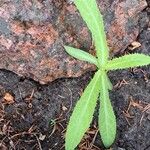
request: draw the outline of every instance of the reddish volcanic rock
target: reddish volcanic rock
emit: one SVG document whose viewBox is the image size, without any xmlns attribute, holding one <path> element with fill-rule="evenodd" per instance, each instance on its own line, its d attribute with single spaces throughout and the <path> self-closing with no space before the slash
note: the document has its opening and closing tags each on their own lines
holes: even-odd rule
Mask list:
<svg viewBox="0 0 150 150">
<path fill-rule="evenodd" d="M 67 77 L 77 77 L 90 70 L 95 70 L 95 66 L 81 61 L 76 60 L 65 53 L 63 46 L 66 45 L 71 45 L 82 49 L 94 53 L 90 34 L 88 29 L 82 19 L 75 6 L 72 4 L 67 3 L 62 0 L 57 2 L 53 0 L 38 1 L 32 2 L 28 0 L 17 1 L 13 0 L 6 1 L 2 0 L 0 6 L 0 68 L 12 71 L 22 76 L 25 76 L 33 79 L 43 84 L 58 78 Z M 129 44 L 135 40 L 139 33 L 139 17 L 142 13 L 141 12 L 147 5 L 146 0 L 133 0 L 135 1 L 127 0 L 122 1 L 116 0 L 113 1 L 108 0 L 104 1 L 98 1 L 98 5 L 101 6 L 101 10 L 104 17 L 106 30 L 108 41 L 112 54 L 124 50 Z"/>
</svg>

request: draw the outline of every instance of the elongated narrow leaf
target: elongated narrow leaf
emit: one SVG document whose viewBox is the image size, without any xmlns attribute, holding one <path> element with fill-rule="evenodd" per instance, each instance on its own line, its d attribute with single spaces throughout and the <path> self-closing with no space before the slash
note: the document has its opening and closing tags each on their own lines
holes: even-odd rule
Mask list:
<svg viewBox="0 0 150 150">
<path fill-rule="evenodd" d="M 110 90 L 112 90 L 113 86 L 107 74 L 105 72 L 104 76 L 108 86 L 109 91 Z"/>
<path fill-rule="evenodd" d="M 109 100 L 108 86 L 105 76 L 106 76 L 104 71 L 101 75 L 101 81 L 100 79 L 101 84 L 100 95 L 100 102 L 99 119 L 99 127 L 102 140 L 105 147 L 107 148 L 111 146 L 115 139 L 116 133 L 116 120 L 113 109 L 111 105 L 110 98 Z"/>
<path fill-rule="evenodd" d="M 131 54 L 127 55 L 117 58 L 111 59 L 113 60 L 108 61 L 108 63 L 105 68 L 106 70 L 110 70 L 123 69 L 132 67 L 136 67 L 140 66 L 149 65 L 150 63 L 150 56 L 142 54 L 138 54 L 139 53 L 135 54 Z"/>
<path fill-rule="evenodd" d="M 90 63 L 95 64 L 98 68 L 98 62 L 96 58 L 97 57 L 95 57 L 92 55 L 82 50 L 67 46 L 65 46 L 65 49 L 67 53 L 76 58 L 80 60 L 86 61 Z"/>
<path fill-rule="evenodd" d="M 109 54 L 108 53 L 108 48 L 107 44 L 106 37 L 104 29 L 104 25 L 102 15 L 101 15 L 97 5 L 96 0 L 75 0 L 75 2 L 74 2 L 78 9 L 83 19 L 86 23 L 92 34 L 93 39 L 95 43 L 97 54 L 98 57 L 101 64 L 102 65 L 106 63 Z"/>
<path fill-rule="evenodd" d="M 82 95 L 80 99 L 77 103 L 77 104 L 74 109 L 73 113 L 70 119 L 69 124 L 67 128 L 65 146 L 66 150 L 74 150 L 77 145 L 78 145 L 82 138 L 89 127 L 92 120 L 94 111 L 96 104 L 97 99 L 99 94 L 100 86 L 100 76 L 101 72 L 99 70 L 94 76 L 94 77 L 89 84 Z"/>
</svg>

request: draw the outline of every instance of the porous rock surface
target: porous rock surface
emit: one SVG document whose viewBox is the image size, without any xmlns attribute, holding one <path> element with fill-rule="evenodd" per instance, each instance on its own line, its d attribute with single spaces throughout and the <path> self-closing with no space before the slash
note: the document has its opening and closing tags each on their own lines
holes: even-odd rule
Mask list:
<svg viewBox="0 0 150 150">
<path fill-rule="evenodd" d="M 94 70 L 96 66 L 80 61 L 78 61 L 69 56 L 64 50 L 64 45 L 70 45 L 90 52 L 94 55 L 94 48 L 92 42 L 90 33 L 73 3 L 62 0 L 34 0 L 36 1 L 24 0 L 20 1 L 16 0 L 0 0 L 0 69 L 4 69 L 12 71 L 22 76 L 25 76 L 33 79 L 43 84 L 62 77 L 77 77 L 89 70 Z M 122 1 L 118 0 L 98 0 L 98 5 L 101 6 L 101 10 L 104 17 L 107 36 L 108 41 L 111 53 L 114 54 L 120 51 L 124 51 L 129 44 L 136 39 L 139 33 L 139 17 L 142 13 L 142 11 L 147 5 L 146 0 L 126 0 Z"/>
</svg>

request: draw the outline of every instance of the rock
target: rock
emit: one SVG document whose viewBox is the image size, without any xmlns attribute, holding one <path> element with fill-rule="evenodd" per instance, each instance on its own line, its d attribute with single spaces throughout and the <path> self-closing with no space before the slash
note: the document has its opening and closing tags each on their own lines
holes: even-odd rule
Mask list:
<svg viewBox="0 0 150 150">
<path fill-rule="evenodd" d="M 0 7 L 0 68 L 12 71 L 22 76 L 28 77 L 40 82 L 40 83 L 45 84 L 58 78 L 67 77 L 77 77 L 90 70 L 96 70 L 95 66 L 81 61 L 76 60 L 65 53 L 63 46 L 65 45 L 69 45 L 80 48 L 87 51 L 88 50 L 92 53 L 94 53 L 90 33 L 82 19 L 76 8 L 72 3 L 61 0 L 56 1 L 54 0 L 36 0 L 32 2 L 28 0 L 19 1 L 15 0 L 1 0 Z M 106 30 L 108 41 L 112 54 L 125 50 L 128 45 L 135 40 L 139 33 L 139 25 L 138 23 L 141 12 L 147 5 L 146 0 L 133 0 L 135 1 L 126 0 L 122 1 L 118 0 L 111 1 L 108 0 L 104 1 L 99 1 L 98 4 L 101 8 L 102 13 L 104 17 Z"/>
</svg>

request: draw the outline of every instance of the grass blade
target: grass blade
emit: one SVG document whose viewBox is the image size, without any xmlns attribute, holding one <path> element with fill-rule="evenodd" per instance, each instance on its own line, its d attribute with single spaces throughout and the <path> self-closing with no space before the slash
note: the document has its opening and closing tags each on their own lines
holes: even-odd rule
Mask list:
<svg viewBox="0 0 150 150">
<path fill-rule="evenodd" d="M 111 146 L 115 139 L 116 133 L 116 119 L 114 113 L 109 97 L 108 89 L 108 85 L 106 79 L 106 73 L 104 72 L 102 72 L 101 77 L 101 81 L 100 79 L 101 84 L 100 95 L 100 101 L 99 118 L 99 127 L 102 140 L 105 147 L 108 148 Z"/>
<path fill-rule="evenodd" d="M 93 78 L 85 90 L 80 99 L 77 103 L 72 114 L 70 118 L 69 124 L 67 128 L 65 146 L 66 150 L 74 150 L 77 146 L 81 140 L 85 133 L 89 127 L 93 117 L 93 115 L 95 108 L 97 99 L 99 94 L 100 86 L 100 76 L 101 72 L 99 71 L 97 71 Z"/>
<path fill-rule="evenodd" d="M 83 19 L 86 23 L 92 34 L 93 39 L 95 43 L 97 55 L 101 65 L 105 64 L 107 60 L 109 53 L 109 49 L 107 45 L 106 37 L 105 33 L 103 20 L 102 15 L 101 15 L 97 5 L 96 0 L 75 0 L 75 2 L 74 2 L 78 9 Z"/>
<path fill-rule="evenodd" d="M 142 54 L 138 54 L 139 53 L 135 54 L 131 54 L 127 55 L 117 58 L 111 59 L 113 60 L 108 61 L 108 63 L 105 68 L 106 70 L 110 70 L 123 69 L 141 66 L 148 65 L 150 64 L 150 56 Z"/>
<path fill-rule="evenodd" d="M 80 60 L 89 62 L 90 63 L 95 64 L 98 68 L 98 62 L 96 58 L 97 57 L 95 57 L 92 55 L 82 50 L 75 48 L 67 46 L 64 46 L 67 53 L 76 58 Z"/>
</svg>

